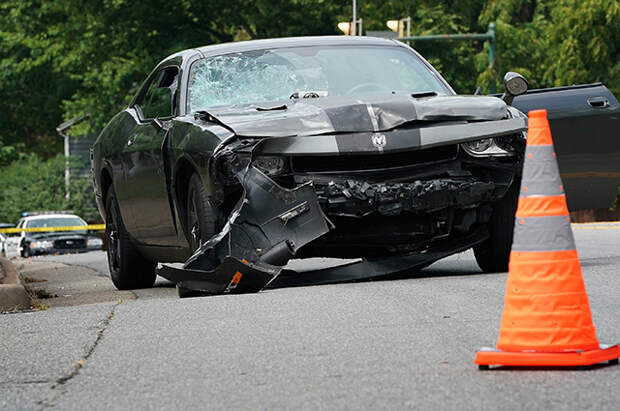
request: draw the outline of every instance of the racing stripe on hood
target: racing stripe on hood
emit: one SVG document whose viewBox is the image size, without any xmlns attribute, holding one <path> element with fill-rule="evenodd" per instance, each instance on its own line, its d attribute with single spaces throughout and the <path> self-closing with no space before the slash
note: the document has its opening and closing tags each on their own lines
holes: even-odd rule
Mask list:
<svg viewBox="0 0 620 411">
<path fill-rule="evenodd" d="M 362 99 L 345 96 L 311 99 L 300 101 L 277 101 L 268 106 L 251 104 L 243 106 L 232 106 L 220 108 L 210 108 L 197 114 L 204 120 L 220 123 L 242 137 L 282 137 L 307 136 L 336 133 L 374 132 L 385 132 L 410 122 L 421 121 L 496 121 L 506 118 L 506 104 L 498 98 L 483 96 L 440 96 L 416 99 L 406 94 L 366 96 Z"/>
<path fill-rule="evenodd" d="M 344 154 L 349 153 L 372 152 L 396 151 L 413 150 L 420 148 L 420 129 L 396 129 L 392 131 L 371 133 L 366 132 L 351 134 L 339 134 L 334 137 L 340 153 Z M 385 142 L 379 148 L 376 143 L 381 141 Z"/>
</svg>

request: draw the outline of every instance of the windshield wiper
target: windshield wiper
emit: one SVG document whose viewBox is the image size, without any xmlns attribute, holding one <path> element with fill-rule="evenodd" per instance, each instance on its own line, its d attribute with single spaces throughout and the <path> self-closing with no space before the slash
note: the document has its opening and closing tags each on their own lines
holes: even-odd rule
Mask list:
<svg viewBox="0 0 620 411">
<path fill-rule="evenodd" d="M 257 106 L 256 109 L 258 111 L 268 111 L 287 110 L 287 108 L 288 108 L 286 104 L 282 104 L 282 105 L 270 107 L 263 107 Z"/>
</svg>

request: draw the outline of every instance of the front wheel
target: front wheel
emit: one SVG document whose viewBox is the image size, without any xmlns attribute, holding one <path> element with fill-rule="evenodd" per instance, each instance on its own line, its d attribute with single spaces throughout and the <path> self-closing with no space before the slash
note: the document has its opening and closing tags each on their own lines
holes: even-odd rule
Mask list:
<svg viewBox="0 0 620 411">
<path fill-rule="evenodd" d="M 22 258 L 27 258 L 30 256 L 28 244 L 24 243 L 22 243 L 21 249 L 20 253 Z"/>
<path fill-rule="evenodd" d="M 474 253 L 477 263 L 483 272 L 503 272 L 508 271 L 508 267 L 513 238 L 514 222 L 518 199 L 519 189 L 519 184 L 516 180 L 502 199 L 495 204 L 492 215 L 488 223 L 488 228 L 490 236 L 486 241 L 474 247 Z"/>
<path fill-rule="evenodd" d="M 149 288 L 153 286 L 156 278 L 155 268 L 157 264 L 143 258 L 131 243 L 122 221 L 120 212 L 113 188 L 110 188 L 106 196 L 106 223 L 107 255 L 109 268 L 111 279 L 116 288 L 120 290 L 136 289 L 141 288 Z"/>
<path fill-rule="evenodd" d="M 186 217 L 187 237 L 190 247 L 192 253 L 196 251 L 201 245 L 217 233 L 217 211 L 210 205 L 206 191 L 198 174 L 194 173 L 189 179 L 188 190 L 186 197 Z"/>
</svg>

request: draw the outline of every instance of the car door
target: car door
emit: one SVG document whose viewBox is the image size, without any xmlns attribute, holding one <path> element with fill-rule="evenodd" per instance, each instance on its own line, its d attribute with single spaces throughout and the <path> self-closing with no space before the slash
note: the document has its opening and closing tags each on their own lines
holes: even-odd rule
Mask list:
<svg viewBox="0 0 620 411">
<path fill-rule="evenodd" d="M 612 93 L 601 83 L 594 84 L 562 87 L 529 91 L 525 94 L 514 99 L 513 105 L 524 113 L 537 109 L 546 109 L 557 155 L 559 166 L 567 197 L 568 206 L 571 211 L 586 209 L 608 208 L 612 205 L 617 195 L 620 184 L 620 105 Z"/>
<path fill-rule="evenodd" d="M 137 98 L 132 108 L 135 112 L 135 126 L 127 135 L 127 141 L 121 154 L 124 173 L 124 192 L 131 216 L 130 221 L 125 222 L 126 228 L 135 239 L 144 244 L 163 246 L 177 244 L 176 226 L 169 196 L 166 177 L 166 166 L 164 152 L 167 148 L 169 127 L 177 108 L 177 96 L 179 69 L 175 65 L 162 68 L 151 76 L 150 81 L 144 88 L 145 92 Z"/>
</svg>

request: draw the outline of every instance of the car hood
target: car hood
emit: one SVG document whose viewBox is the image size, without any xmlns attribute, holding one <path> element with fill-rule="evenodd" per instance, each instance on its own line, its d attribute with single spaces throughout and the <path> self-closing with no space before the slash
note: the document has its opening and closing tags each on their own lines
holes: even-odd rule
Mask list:
<svg viewBox="0 0 620 411">
<path fill-rule="evenodd" d="M 198 113 L 204 119 L 221 124 L 239 136 L 254 137 L 279 137 L 361 132 L 387 131 L 409 122 L 420 121 L 429 122 L 462 120 L 469 121 L 489 121 L 507 118 L 507 106 L 500 98 L 487 96 L 443 96 L 415 97 L 408 94 L 388 94 L 359 97 L 335 97 L 284 101 L 280 102 L 209 109 Z"/>
<path fill-rule="evenodd" d="M 56 240 L 63 239 L 61 240 L 68 239 L 86 239 L 90 237 L 87 233 L 75 232 L 68 231 L 70 232 L 49 232 L 33 233 L 29 233 L 28 238 L 32 240 Z"/>
</svg>

